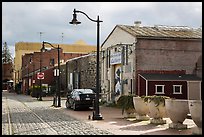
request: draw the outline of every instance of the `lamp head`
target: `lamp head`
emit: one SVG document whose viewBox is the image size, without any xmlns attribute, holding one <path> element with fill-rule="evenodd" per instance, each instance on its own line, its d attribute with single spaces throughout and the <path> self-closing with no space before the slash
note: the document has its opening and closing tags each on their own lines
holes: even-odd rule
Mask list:
<svg viewBox="0 0 204 137">
<path fill-rule="evenodd" d="M 45 52 L 46 50 L 44 45 L 44 41 L 43 40 L 42 49 L 41 47 L 41 52 Z"/>
<path fill-rule="evenodd" d="M 76 24 L 74 25 L 80 24 L 82 23 L 78 21 L 77 18 L 76 12 L 74 8 L 74 11 L 73 18 L 71 22 L 68 23 L 72 24 Z"/>
</svg>

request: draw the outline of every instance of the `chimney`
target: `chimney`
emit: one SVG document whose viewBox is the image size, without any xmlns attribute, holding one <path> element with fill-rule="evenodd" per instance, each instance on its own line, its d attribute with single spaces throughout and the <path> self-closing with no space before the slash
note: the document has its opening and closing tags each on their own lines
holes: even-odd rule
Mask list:
<svg viewBox="0 0 204 137">
<path fill-rule="evenodd" d="M 135 27 L 140 27 L 141 23 L 141 21 L 135 21 L 134 23 Z"/>
</svg>

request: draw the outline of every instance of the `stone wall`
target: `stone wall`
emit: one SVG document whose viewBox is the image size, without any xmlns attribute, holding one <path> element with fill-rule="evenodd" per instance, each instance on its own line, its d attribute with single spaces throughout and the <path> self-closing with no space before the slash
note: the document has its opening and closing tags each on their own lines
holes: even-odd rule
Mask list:
<svg viewBox="0 0 204 137">
<path fill-rule="evenodd" d="M 87 55 L 73 59 L 70 60 L 66 63 L 68 63 L 67 67 L 68 71 L 68 84 L 70 84 L 72 83 L 74 88 L 89 88 L 94 89 L 96 86 L 96 58 L 95 54 L 90 54 L 88 55 Z M 70 75 L 72 75 L 72 79 L 71 77 Z M 73 74 L 70 74 L 71 73 Z"/>
</svg>

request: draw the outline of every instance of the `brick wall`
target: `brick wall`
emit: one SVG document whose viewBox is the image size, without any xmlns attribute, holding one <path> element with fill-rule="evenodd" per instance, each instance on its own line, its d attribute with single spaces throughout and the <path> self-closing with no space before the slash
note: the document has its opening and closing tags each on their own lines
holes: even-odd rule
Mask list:
<svg viewBox="0 0 204 137">
<path fill-rule="evenodd" d="M 163 74 L 161 73 L 170 74 L 195 74 L 196 64 L 201 56 L 202 56 L 202 42 L 199 40 L 160 40 L 142 39 L 138 39 L 138 41 L 136 45 L 136 61 L 135 66 L 136 70 L 135 77 L 138 78 L 138 74 L 142 72 L 145 73 L 158 73 Z M 138 89 L 138 79 L 136 79 L 136 89 Z"/>
<path fill-rule="evenodd" d="M 42 84 L 53 84 L 55 80 L 55 77 L 53 76 L 54 72 L 53 73 L 54 68 L 57 68 L 58 60 L 58 50 L 56 49 L 52 49 L 42 53 L 40 52 L 36 52 L 28 54 L 26 54 L 23 56 L 22 57 L 22 78 L 23 82 L 25 79 L 25 84 L 23 84 L 23 88 L 24 90 L 28 89 L 26 88 L 28 83 L 26 79 L 28 79 L 27 76 L 29 72 L 29 78 L 32 79 L 33 71 L 35 71 L 35 75 L 34 78 L 36 82 L 35 85 L 39 85 L 39 80 L 37 80 L 36 75 L 38 74 L 36 73 L 40 71 L 40 59 L 42 59 L 42 72 L 44 72 L 45 78 L 46 79 L 42 80 Z M 65 61 L 72 58 L 81 56 L 87 54 L 79 53 L 63 53 L 63 51 L 61 48 L 60 53 L 60 60 L 62 64 L 62 59 L 65 63 Z M 51 63 L 51 61 L 53 58 L 55 62 Z"/>
</svg>

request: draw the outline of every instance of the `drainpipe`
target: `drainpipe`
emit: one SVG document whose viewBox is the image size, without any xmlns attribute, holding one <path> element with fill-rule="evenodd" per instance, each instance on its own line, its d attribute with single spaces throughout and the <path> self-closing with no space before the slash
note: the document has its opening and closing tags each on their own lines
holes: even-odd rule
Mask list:
<svg viewBox="0 0 204 137">
<path fill-rule="evenodd" d="M 137 49 L 136 45 L 137 43 L 137 39 L 135 36 L 135 42 L 133 43 L 134 45 L 134 51 L 133 55 L 134 53 L 133 58 L 133 83 L 137 83 L 132 85 L 137 85 L 140 84 L 136 82 L 138 82 L 137 79 L 137 51 L 136 53 Z M 133 91 L 135 91 L 135 95 L 138 95 L 138 90 L 139 89 L 135 88 L 139 86 L 133 86 Z M 134 60 L 135 58 L 135 62 Z"/>
<path fill-rule="evenodd" d="M 124 86 L 123 83 L 124 85 L 123 74 L 123 68 L 125 64 L 124 61 L 125 61 L 124 56 L 124 46 L 122 46 L 121 60 L 121 93 L 123 96 L 124 92 Z"/>
</svg>

